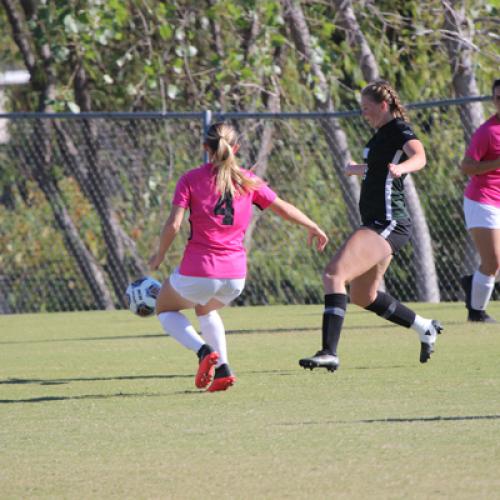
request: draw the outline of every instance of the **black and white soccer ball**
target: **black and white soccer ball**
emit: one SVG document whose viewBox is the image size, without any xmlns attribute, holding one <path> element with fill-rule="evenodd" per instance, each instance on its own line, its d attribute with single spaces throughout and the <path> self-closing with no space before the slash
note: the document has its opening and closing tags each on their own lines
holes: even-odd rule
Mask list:
<svg viewBox="0 0 500 500">
<path fill-rule="evenodd" d="M 153 315 L 155 311 L 156 299 L 159 293 L 161 286 L 160 282 L 148 276 L 146 276 L 135 281 L 128 285 L 126 293 L 130 311 L 135 314 L 141 317 L 147 317 Z"/>
</svg>

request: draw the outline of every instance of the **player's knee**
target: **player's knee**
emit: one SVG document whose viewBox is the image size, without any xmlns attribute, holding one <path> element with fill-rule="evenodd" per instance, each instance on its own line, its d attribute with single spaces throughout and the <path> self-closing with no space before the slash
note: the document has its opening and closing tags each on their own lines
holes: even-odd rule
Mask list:
<svg viewBox="0 0 500 500">
<path fill-rule="evenodd" d="M 332 280 L 341 278 L 343 273 L 342 274 L 342 269 L 340 265 L 336 262 L 330 262 L 325 268 L 323 274 L 323 279 Z"/>
<path fill-rule="evenodd" d="M 498 276 L 498 275 L 500 271 L 500 255 L 496 256 L 495 255 L 495 260 L 493 266 L 493 267 L 491 275 Z"/>
<path fill-rule="evenodd" d="M 343 277 L 341 273 L 336 270 L 327 268 L 324 272 L 322 277 L 324 286 L 326 289 L 335 288 L 338 286 L 345 286 L 346 282 L 345 278 Z"/>
<path fill-rule="evenodd" d="M 350 290 L 350 302 L 360 307 L 365 308 L 376 300 L 376 293 L 372 293 L 369 291 L 364 291 Z"/>
<path fill-rule="evenodd" d="M 500 270 L 500 258 L 498 259 L 495 258 L 481 263 L 480 270 L 483 274 L 490 276 L 497 276 Z"/>
<path fill-rule="evenodd" d="M 162 305 L 157 303 L 155 308 L 155 312 L 156 316 L 158 316 L 164 312 L 167 312 L 166 308 L 162 307 Z"/>
</svg>

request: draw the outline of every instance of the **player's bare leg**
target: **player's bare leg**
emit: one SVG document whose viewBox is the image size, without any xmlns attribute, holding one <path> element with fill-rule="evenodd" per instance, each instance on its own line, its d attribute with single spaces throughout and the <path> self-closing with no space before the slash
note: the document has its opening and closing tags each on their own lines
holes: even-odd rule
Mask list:
<svg viewBox="0 0 500 500">
<path fill-rule="evenodd" d="M 185 309 L 192 309 L 196 305 L 178 294 L 167 279 L 163 284 L 157 300 L 156 306 L 158 317 L 165 331 L 179 342 L 180 344 L 196 353 L 199 361 L 198 368 L 195 378 L 195 385 L 199 388 L 204 388 L 208 386 L 213 379 L 215 368 L 219 355 L 212 346 L 206 343 L 198 334 L 185 316 L 179 311 Z"/>
<path fill-rule="evenodd" d="M 347 305 L 346 285 L 357 277 L 369 272 L 380 262 L 384 262 L 391 255 L 391 249 L 388 243 L 376 233 L 370 229 L 360 228 L 353 233 L 335 255 L 326 268 L 323 278 L 325 293 L 325 307 L 323 315 L 322 332 L 322 349 L 312 356 L 300 359 L 299 365 L 308 369 L 324 368 L 333 373 L 339 366 L 339 359 L 337 353 L 337 348 Z"/>
</svg>

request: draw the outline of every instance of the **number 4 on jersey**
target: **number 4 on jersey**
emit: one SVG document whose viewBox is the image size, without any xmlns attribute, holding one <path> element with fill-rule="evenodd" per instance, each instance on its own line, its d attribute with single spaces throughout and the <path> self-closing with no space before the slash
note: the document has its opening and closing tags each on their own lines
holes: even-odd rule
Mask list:
<svg viewBox="0 0 500 500">
<path fill-rule="evenodd" d="M 226 193 L 220 197 L 215 207 L 214 212 L 215 215 L 224 215 L 222 222 L 223 225 L 233 225 L 234 221 L 234 210 L 232 202 L 233 201 L 231 193 Z"/>
</svg>

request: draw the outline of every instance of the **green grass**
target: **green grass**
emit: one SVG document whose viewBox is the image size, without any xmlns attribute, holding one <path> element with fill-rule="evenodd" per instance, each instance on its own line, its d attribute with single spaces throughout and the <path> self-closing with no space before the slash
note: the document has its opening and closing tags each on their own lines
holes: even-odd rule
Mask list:
<svg viewBox="0 0 500 500">
<path fill-rule="evenodd" d="M 296 362 L 300 356 L 312 354 L 319 346 L 320 306 L 231 308 L 222 312 L 228 330 L 234 332 L 228 338 L 231 364 L 239 380 L 229 391 L 209 395 L 194 389 L 193 378 L 196 362 L 194 355 L 163 335 L 156 318 L 138 319 L 126 311 L 0 316 L 0 498 L 229 498 L 234 499 L 277 498 L 367 498 L 394 499 L 421 498 L 500 498 L 500 325 L 467 325 L 462 304 L 416 304 L 415 309 L 424 316 L 440 318 L 446 327 L 431 361 L 423 366 L 418 361 L 419 344 L 416 333 L 394 325 L 350 305 L 340 346 L 341 368 L 335 373 L 303 371 Z M 500 318 L 500 304 L 491 305 L 491 314 Z"/>
</svg>

